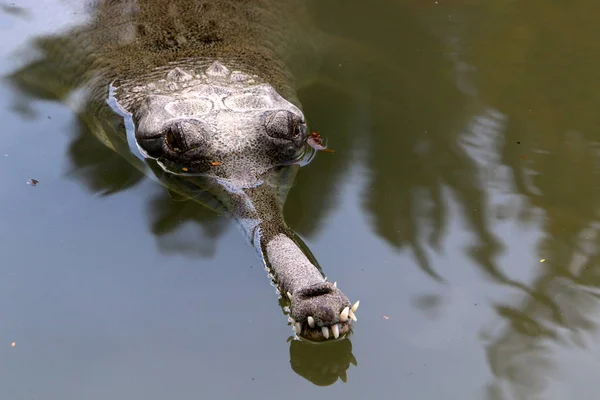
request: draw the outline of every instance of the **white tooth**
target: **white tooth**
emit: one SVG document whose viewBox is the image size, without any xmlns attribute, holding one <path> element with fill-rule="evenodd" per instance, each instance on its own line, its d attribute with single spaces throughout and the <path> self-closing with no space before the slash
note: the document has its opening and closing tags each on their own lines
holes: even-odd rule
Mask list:
<svg viewBox="0 0 600 400">
<path fill-rule="evenodd" d="M 323 336 L 327 339 L 329 338 L 329 330 L 327 326 L 324 326 L 320 329 L 322 329 Z"/>
<path fill-rule="evenodd" d="M 292 294 L 291 296 L 290 292 L 287 292 L 287 296 L 289 299 L 290 301 L 292 298 Z"/>
<path fill-rule="evenodd" d="M 313 317 L 311 316 L 310 316 L 306 319 L 308 319 L 308 323 L 311 328 L 314 328 L 315 326 L 315 322 Z"/>
<path fill-rule="evenodd" d="M 357 319 L 353 311 L 351 309 L 349 312 L 349 316 L 353 321 L 357 321 Z"/>
<path fill-rule="evenodd" d="M 349 307 L 345 307 L 341 313 L 340 314 L 340 320 L 341 322 L 345 322 L 347 321 L 350 310 Z"/>
<path fill-rule="evenodd" d="M 302 329 L 302 323 L 298 322 L 296 324 L 295 322 L 296 333 L 299 334 L 301 333 Z"/>
<path fill-rule="evenodd" d="M 337 288 L 337 281 L 335 281 L 333 285 L 333 286 Z"/>
<path fill-rule="evenodd" d="M 353 308 L 351 308 L 353 312 L 356 312 L 359 306 L 360 301 L 358 301 L 351 307 Z"/>
<path fill-rule="evenodd" d="M 331 330 L 335 339 L 337 339 L 339 336 L 339 326 L 338 324 L 334 324 L 333 326 L 332 324 Z"/>
</svg>

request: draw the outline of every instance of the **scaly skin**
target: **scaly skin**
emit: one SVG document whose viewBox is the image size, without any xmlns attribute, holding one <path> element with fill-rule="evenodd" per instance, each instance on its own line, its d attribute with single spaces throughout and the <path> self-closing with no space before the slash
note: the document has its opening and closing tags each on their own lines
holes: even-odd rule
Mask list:
<svg viewBox="0 0 600 400">
<path fill-rule="evenodd" d="M 86 89 L 89 98 L 85 118 L 96 134 L 110 147 L 123 154 L 124 133 L 119 144 L 103 127 L 107 118 L 106 100 L 110 87 L 111 102 L 135 127 L 135 139 L 144 156 L 158 167 L 153 169 L 162 184 L 195 199 L 199 191 L 210 193 L 237 220 L 261 256 L 280 293 L 289 300 L 291 322 L 298 336 L 313 341 L 323 341 L 344 336 L 350 332 L 358 301 L 353 308 L 347 297 L 333 284 L 329 283 L 304 250 L 296 235 L 286 225 L 283 216 L 283 202 L 295 173 L 307 154 L 307 125 L 294 89 L 294 68 L 301 60 L 295 53 L 306 18 L 301 0 L 260 0 L 244 1 L 222 0 L 150 0 L 128 1 L 104 0 L 99 2 L 90 26 L 73 32 L 71 41 L 65 42 L 62 57 L 57 60 L 56 73 L 62 82 Z M 67 65 L 74 72 L 67 77 Z"/>
<path fill-rule="evenodd" d="M 300 161 L 306 150 L 307 129 L 304 117 L 300 109 L 280 96 L 268 83 L 257 83 L 258 75 L 251 76 L 239 71 L 231 71 L 219 61 L 215 61 L 203 71 L 186 70 L 177 67 L 167 72 L 164 79 L 130 89 L 143 94 L 130 107 L 135 125 L 137 142 L 148 157 L 155 159 L 160 167 L 169 173 L 186 176 L 202 176 L 202 185 L 219 198 L 240 223 L 257 248 L 271 273 L 280 293 L 284 293 L 291 302 L 290 313 L 294 328 L 299 336 L 315 341 L 343 336 L 350 331 L 350 303 L 344 294 L 331 283 L 326 282 L 321 272 L 310 261 L 295 241 L 295 236 L 285 224 L 281 206 L 277 200 L 277 176 Z"/>
</svg>

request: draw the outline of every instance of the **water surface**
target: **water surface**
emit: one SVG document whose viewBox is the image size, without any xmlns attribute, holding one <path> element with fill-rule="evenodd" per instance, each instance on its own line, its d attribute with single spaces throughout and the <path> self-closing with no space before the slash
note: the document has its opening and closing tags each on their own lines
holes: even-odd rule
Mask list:
<svg viewBox="0 0 600 400">
<path fill-rule="evenodd" d="M 24 93 L 4 81 L 0 95 L 3 132 L 0 147 L 0 398 L 9 400 L 37 398 L 47 400 L 275 398 L 304 399 L 311 397 L 355 399 L 595 399 L 598 393 L 599 241 L 600 219 L 598 83 L 600 33 L 596 21 L 600 6 L 596 1 L 381 1 L 328 1 L 313 8 L 321 29 L 369 49 L 370 63 L 360 53 L 354 61 L 324 62 L 320 70 L 355 77 L 354 88 L 333 87 L 317 79 L 299 91 L 306 115 L 337 152 L 320 155 L 299 173 L 286 205 L 287 222 L 304 238 L 326 272 L 350 298 L 362 300 L 352 339 L 318 352 L 289 339 L 292 334 L 259 259 L 232 223 L 192 202 L 180 202 L 94 138 L 67 104 L 50 101 L 44 93 Z M 86 20 L 84 8 L 75 0 L 22 0 L 0 7 L 0 73 L 5 76 L 35 61 L 28 50 L 34 37 L 59 32 Z"/>
</svg>

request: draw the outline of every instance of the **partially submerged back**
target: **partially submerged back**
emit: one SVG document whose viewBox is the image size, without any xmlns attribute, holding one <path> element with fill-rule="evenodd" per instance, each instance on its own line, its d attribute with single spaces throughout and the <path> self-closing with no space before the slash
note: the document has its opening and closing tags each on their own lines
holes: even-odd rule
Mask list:
<svg viewBox="0 0 600 400">
<path fill-rule="evenodd" d="M 141 78 L 155 69 L 173 64 L 196 63 L 201 60 L 220 60 L 229 67 L 260 76 L 261 80 L 268 82 L 284 97 L 298 106 L 294 91 L 292 55 L 302 51 L 302 32 L 309 22 L 303 2 L 298 0 L 142 0 L 135 1 L 99 0 L 93 13 L 92 22 L 86 33 L 86 46 L 90 46 L 96 67 L 102 66 L 107 78 L 117 78 L 124 82 L 134 79 L 138 82 Z"/>
<path fill-rule="evenodd" d="M 209 0 L 147 0 L 129 1 L 101 0 L 95 4 L 90 25 L 74 33 L 72 44 L 85 52 L 78 70 L 83 72 L 83 84 L 90 94 L 89 119 L 93 120 L 106 99 L 109 84 L 113 86 L 114 102 L 126 113 L 133 115 L 136 139 L 148 157 L 157 159 L 164 168 L 176 173 L 202 174 L 216 174 L 246 186 L 255 184 L 259 175 L 276 165 L 290 164 L 301 158 L 305 151 L 306 123 L 294 88 L 293 59 L 301 51 L 302 29 L 308 22 L 303 2 L 296 0 Z M 114 142 L 115 138 L 105 138 L 104 142 Z"/>
</svg>

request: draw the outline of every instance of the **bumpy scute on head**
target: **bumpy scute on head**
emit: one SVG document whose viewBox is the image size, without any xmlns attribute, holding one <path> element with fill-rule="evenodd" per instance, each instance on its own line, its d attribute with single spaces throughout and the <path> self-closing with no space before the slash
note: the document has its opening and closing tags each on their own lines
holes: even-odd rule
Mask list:
<svg viewBox="0 0 600 400">
<path fill-rule="evenodd" d="M 297 107 L 285 99 L 271 86 L 265 83 L 256 83 L 253 77 L 240 71 L 232 71 L 220 61 L 214 61 L 203 71 L 187 71 L 178 67 L 166 73 L 166 79 L 136 88 L 137 92 L 145 95 L 134 110 L 137 141 L 148 156 L 159 160 L 167 170 L 194 173 L 209 173 L 230 179 L 237 179 L 243 176 L 249 181 L 272 167 L 292 162 L 301 157 L 306 148 L 307 129 L 303 114 Z M 217 161 L 219 168 L 214 168 Z"/>
</svg>

